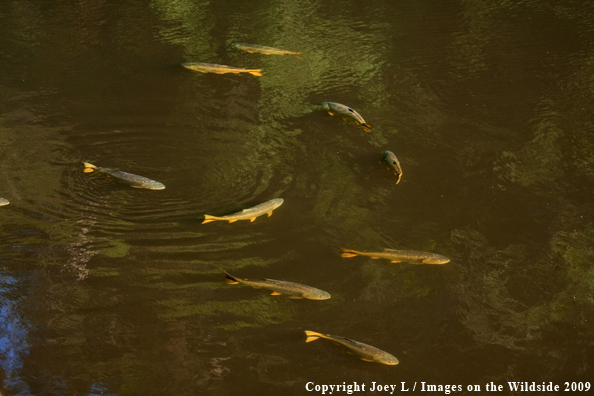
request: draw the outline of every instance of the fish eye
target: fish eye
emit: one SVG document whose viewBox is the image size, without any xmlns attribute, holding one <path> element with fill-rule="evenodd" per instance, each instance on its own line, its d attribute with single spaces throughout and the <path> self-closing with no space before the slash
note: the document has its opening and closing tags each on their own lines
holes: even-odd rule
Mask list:
<svg viewBox="0 0 594 396">
<path fill-rule="evenodd" d="M 348 108 L 348 111 L 353 112 L 354 112 L 354 110 L 350 108 Z"/>
</svg>

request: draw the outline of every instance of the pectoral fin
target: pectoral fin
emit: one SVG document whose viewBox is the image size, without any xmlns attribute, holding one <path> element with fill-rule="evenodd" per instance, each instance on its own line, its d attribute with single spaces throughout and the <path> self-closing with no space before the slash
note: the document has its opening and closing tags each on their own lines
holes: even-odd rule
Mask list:
<svg viewBox="0 0 594 396">
<path fill-rule="evenodd" d="M 269 218 L 272 214 L 274 212 L 272 211 L 274 210 L 271 210 L 267 212 Z"/>
<path fill-rule="evenodd" d="M 342 252 L 341 256 L 346 258 L 350 257 L 354 257 L 358 255 L 357 254 L 351 253 L 345 253 L 347 252 L 343 253 Z"/>
<path fill-rule="evenodd" d="M 269 295 L 280 295 L 283 294 L 276 291 L 273 292 Z"/>
<path fill-rule="evenodd" d="M 368 362 L 374 362 L 374 360 L 365 358 L 359 358 L 362 360 Z"/>
<path fill-rule="evenodd" d="M 332 116 L 334 116 L 334 113 L 333 113 L 329 111 L 328 113 Z"/>
<path fill-rule="evenodd" d="M 398 263 L 402 261 L 399 261 L 393 260 L 393 261 L 390 262 L 393 263 Z"/>
<path fill-rule="evenodd" d="M 228 223 L 233 223 L 237 221 L 237 219 L 233 219 L 228 221 L 230 222 Z"/>
<path fill-rule="evenodd" d="M 90 173 L 95 171 L 95 169 L 93 168 L 86 168 L 82 171 L 85 173 Z"/>
<path fill-rule="evenodd" d="M 252 217 L 254 218 L 250 218 L 250 222 L 252 222 L 256 220 L 256 217 Z"/>
</svg>

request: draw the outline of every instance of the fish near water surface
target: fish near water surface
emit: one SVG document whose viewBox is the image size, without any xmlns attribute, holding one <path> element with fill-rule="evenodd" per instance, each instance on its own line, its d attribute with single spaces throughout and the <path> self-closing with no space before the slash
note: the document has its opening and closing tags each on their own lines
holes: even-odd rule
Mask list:
<svg viewBox="0 0 594 396">
<path fill-rule="evenodd" d="M 272 214 L 273 210 L 282 205 L 284 201 L 282 198 L 275 198 L 257 205 L 253 207 L 245 209 L 239 212 L 223 216 L 218 216 L 204 215 L 205 219 L 202 223 L 203 224 L 215 221 L 228 221 L 232 223 L 239 220 L 249 220 L 252 222 L 258 217 L 267 213 L 269 218 Z"/>
<path fill-rule="evenodd" d="M 237 43 L 233 45 L 236 48 L 245 51 L 249 53 L 259 53 L 267 55 L 294 55 L 298 58 L 302 60 L 300 52 L 296 52 L 279 49 L 272 47 L 251 44 Z"/>
<path fill-rule="evenodd" d="M 162 190 L 166 188 L 162 183 L 149 179 L 145 177 L 121 171 L 108 168 L 100 167 L 94 165 L 86 162 L 83 162 L 85 167 L 84 172 L 87 173 L 98 171 L 105 173 L 118 179 L 136 188 L 141 188 L 153 190 Z"/>
<path fill-rule="evenodd" d="M 361 115 L 357 112 L 351 108 L 345 105 L 339 103 L 333 102 L 322 102 L 321 105 L 330 115 L 337 115 L 341 116 L 344 120 L 351 119 L 355 121 L 359 125 L 361 125 L 366 132 L 370 132 L 371 125 L 367 124 Z"/>
<path fill-rule="evenodd" d="M 0 206 L 4 206 L 9 204 L 10 203 L 7 199 L 3 198 L 0 198 Z"/>
<path fill-rule="evenodd" d="M 394 172 L 398 177 L 396 183 L 397 185 L 400 181 L 403 173 L 399 162 L 396 156 L 393 152 L 389 151 L 385 151 L 383 154 L 383 159 Z"/>
<path fill-rule="evenodd" d="M 322 334 L 317 332 L 306 330 L 305 333 L 307 337 L 305 343 L 313 341 L 319 338 L 323 338 L 329 340 L 334 343 L 343 346 L 347 348 L 347 352 L 356 355 L 362 360 L 369 362 L 375 362 L 387 365 L 397 365 L 399 362 L 397 358 L 390 354 L 375 347 L 345 337 L 326 334 Z"/>
<path fill-rule="evenodd" d="M 205 73 L 226 74 L 231 73 L 235 74 L 242 73 L 248 73 L 257 76 L 262 76 L 262 69 L 247 69 L 224 65 L 205 63 L 196 63 L 188 62 L 181 65 L 187 69 Z"/>
<path fill-rule="evenodd" d="M 287 281 L 268 279 L 255 279 L 237 278 L 225 272 L 226 277 L 225 281 L 229 284 L 234 284 L 243 283 L 257 289 L 261 288 L 273 291 L 272 295 L 279 295 L 284 294 L 288 296 L 292 299 L 300 299 L 323 300 L 331 298 L 330 294 L 322 290 L 305 285 Z"/>
<path fill-rule="evenodd" d="M 354 257 L 358 255 L 367 256 L 373 259 L 377 259 L 381 258 L 391 260 L 392 263 L 407 262 L 414 264 L 446 264 L 451 260 L 443 255 L 433 253 L 410 250 L 402 250 L 384 249 L 383 251 L 367 252 L 363 252 L 349 249 L 341 248 L 343 250 L 342 257 Z"/>
</svg>

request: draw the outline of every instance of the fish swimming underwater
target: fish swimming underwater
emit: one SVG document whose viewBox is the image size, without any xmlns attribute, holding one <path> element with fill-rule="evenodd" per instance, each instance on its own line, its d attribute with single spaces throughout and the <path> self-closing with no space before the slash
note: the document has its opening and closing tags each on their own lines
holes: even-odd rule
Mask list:
<svg viewBox="0 0 594 396">
<path fill-rule="evenodd" d="M 407 262 L 414 264 L 445 264 L 451 260 L 445 256 L 438 254 L 418 251 L 410 250 L 400 250 L 384 249 L 383 251 L 375 252 L 362 252 L 354 250 L 342 248 L 344 252 L 340 255 L 343 257 L 354 257 L 358 255 L 368 256 L 374 259 L 382 258 L 390 260 L 392 263 Z"/>
<path fill-rule="evenodd" d="M 236 278 L 225 272 L 226 276 L 225 282 L 229 284 L 234 284 L 243 283 L 257 289 L 261 288 L 273 291 L 272 295 L 278 295 L 285 294 L 292 299 L 298 299 L 325 300 L 331 298 L 330 294 L 322 290 L 312 287 L 292 282 L 269 279 L 256 279 Z"/>
<path fill-rule="evenodd" d="M 397 358 L 390 354 L 377 348 L 345 337 L 326 334 L 322 334 L 317 332 L 306 330 L 305 333 L 307 337 L 306 342 L 310 342 L 320 338 L 328 339 L 334 343 L 345 347 L 348 349 L 348 353 L 356 355 L 362 360 L 370 362 L 375 362 L 388 365 L 397 365 L 399 362 Z"/>
<path fill-rule="evenodd" d="M 360 114 L 351 108 L 342 104 L 333 102 L 322 102 L 321 105 L 330 115 L 337 115 L 342 116 L 343 120 L 350 119 L 354 120 L 358 125 L 361 125 L 366 132 L 370 132 L 371 125 L 367 124 Z"/>
<path fill-rule="evenodd" d="M 282 198 L 275 198 L 257 205 L 253 207 L 245 209 L 239 212 L 223 216 L 218 216 L 204 215 L 205 219 L 202 223 L 203 224 L 219 220 L 222 221 L 228 221 L 232 223 L 239 220 L 249 220 L 252 222 L 258 217 L 267 213 L 269 218 L 272 214 L 273 210 L 282 205 L 284 201 Z"/>
<path fill-rule="evenodd" d="M 162 183 L 149 179 L 145 177 L 117 170 L 95 166 L 95 165 L 85 162 L 83 163 L 85 167 L 84 172 L 89 173 L 95 171 L 100 171 L 116 178 L 124 182 L 129 184 L 133 187 L 138 188 L 142 188 L 154 190 L 162 190 L 166 188 Z"/>
<path fill-rule="evenodd" d="M 396 156 L 393 152 L 389 151 L 385 151 L 383 154 L 383 159 L 394 172 L 398 177 L 396 183 L 397 185 L 400 181 L 403 173 L 399 162 Z"/>
<path fill-rule="evenodd" d="M 0 198 L 0 206 L 4 206 L 9 204 L 10 203 L 7 199 L 3 198 Z"/>
<path fill-rule="evenodd" d="M 205 63 L 183 63 L 182 66 L 188 69 L 205 73 L 210 73 L 223 74 L 232 73 L 236 74 L 241 73 L 248 73 L 257 76 L 262 76 L 262 69 L 247 69 L 224 65 Z"/>
<path fill-rule="evenodd" d="M 259 53 L 267 55 L 294 55 L 298 58 L 302 60 L 300 52 L 295 52 L 279 49 L 272 47 L 258 45 L 239 43 L 235 43 L 234 47 L 245 51 L 249 53 Z"/>
</svg>

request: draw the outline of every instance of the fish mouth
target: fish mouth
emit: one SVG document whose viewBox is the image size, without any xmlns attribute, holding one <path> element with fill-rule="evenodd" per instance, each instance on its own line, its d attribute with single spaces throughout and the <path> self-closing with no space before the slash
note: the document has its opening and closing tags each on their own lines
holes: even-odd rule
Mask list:
<svg viewBox="0 0 594 396">
<path fill-rule="evenodd" d="M 159 186 L 155 186 L 145 187 L 151 190 L 164 190 L 165 188 L 165 186 L 163 185 Z"/>
<path fill-rule="evenodd" d="M 327 296 L 316 296 L 308 297 L 308 299 L 313 300 L 326 300 L 331 298 L 332 297 L 328 294 Z"/>
</svg>

